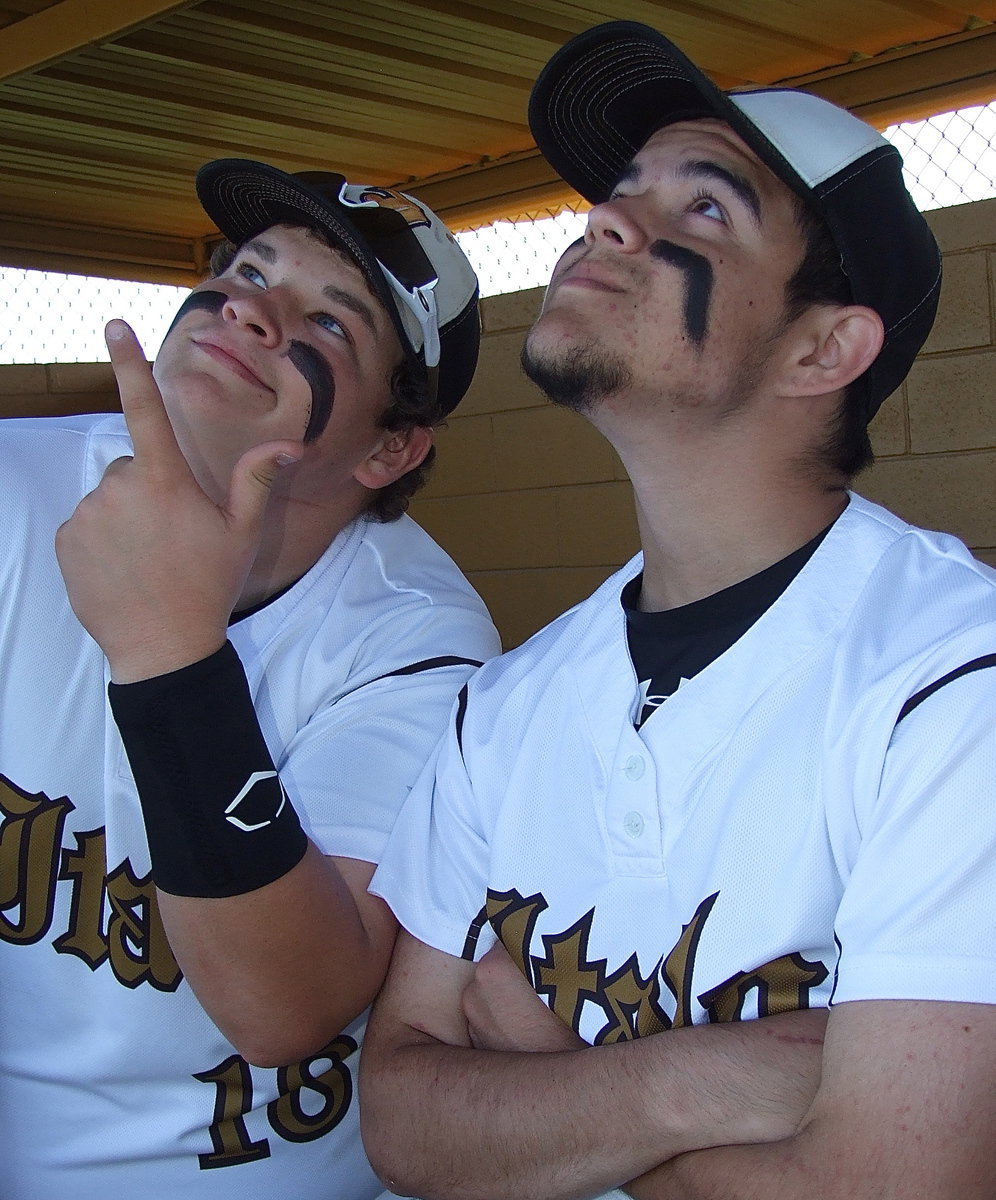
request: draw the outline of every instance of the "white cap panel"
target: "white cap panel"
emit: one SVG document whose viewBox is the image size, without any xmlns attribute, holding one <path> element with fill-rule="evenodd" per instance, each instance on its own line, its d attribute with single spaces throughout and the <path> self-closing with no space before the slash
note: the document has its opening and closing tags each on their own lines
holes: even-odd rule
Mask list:
<svg viewBox="0 0 996 1200">
<path fill-rule="evenodd" d="M 889 144 L 880 134 L 854 115 L 819 97 L 794 91 L 770 90 L 731 94 L 727 96 L 767 138 L 793 167 L 807 186 L 813 188 L 870 152 Z M 814 127 L 821 131 L 818 137 L 813 136 Z"/>
</svg>

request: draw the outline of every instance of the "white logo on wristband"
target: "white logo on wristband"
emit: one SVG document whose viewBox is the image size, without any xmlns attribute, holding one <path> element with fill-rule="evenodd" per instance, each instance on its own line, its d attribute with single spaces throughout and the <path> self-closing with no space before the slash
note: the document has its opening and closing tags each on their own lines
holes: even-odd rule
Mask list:
<svg viewBox="0 0 996 1200">
<path fill-rule="evenodd" d="M 274 770 L 265 772 L 254 772 L 248 779 L 238 794 L 225 810 L 225 817 L 228 822 L 244 832 L 252 832 L 268 826 L 279 816 L 287 802 L 287 796 L 282 783 Z M 280 802 L 272 816 L 254 823 L 246 823 L 234 814 L 239 805 L 243 802 L 258 783 L 277 777 L 280 790 Z"/>
</svg>

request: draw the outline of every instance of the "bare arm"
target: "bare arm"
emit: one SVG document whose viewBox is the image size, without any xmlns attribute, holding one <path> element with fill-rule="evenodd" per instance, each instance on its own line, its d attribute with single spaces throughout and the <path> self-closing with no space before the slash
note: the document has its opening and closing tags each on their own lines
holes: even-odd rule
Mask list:
<svg viewBox="0 0 996 1200">
<path fill-rule="evenodd" d="M 271 483 L 279 468 L 278 454 L 291 459 L 298 450 L 294 443 L 276 443 L 250 451 L 236 467 L 227 501 L 218 505 L 201 490 L 181 454 L 147 362 L 133 336 L 117 323 L 109 329 L 109 343 L 135 455 L 111 464 L 101 483 L 57 534 L 57 551 L 73 609 L 107 656 L 114 680 L 121 683 L 160 678 L 206 659 L 225 644 L 228 620 L 253 561 Z M 327 858 L 299 833 L 287 865 L 264 877 L 264 884 L 181 894 L 158 891 L 160 911 L 177 961 L 209 1013 L 246 1058 L 261 1065 L 283 1064 L 317 1051 L 367 1006 L 383 978 L 397 926 L 385 904 L 365 891 L 373 868 L 362 862 Z M 263 741 L 251 703 L 244 699 L 243 724 L 233 731 L 234 742 Z M 178 845 L 199 839 L 180 821 L 172 835 Z"/>
<path fill-rule="evenodd" d="M 321 1048 L 370 1004 L 384 978 L 397 926 L 387 906 L 364 891 L 374 866 L 353 860 L 326 857 L 312 844 L 299 864 L 275 882 L 252 892 L 229 898 L 189 898 L 157 892 L 163 920 L 177 961 L 202 1005 L 229 1040 L 249 1062 L 262 1066 L 276 1066 L 299 1060 Z"/>
<path fill-rule="evenodd" d="M 676 1157 L 631 1191 L 640 1200 L 756 1200 L 780 1195 L 794 1198 L 815 1193 L 829 1200 L 990 1200 L 996 1193 L 996 1006 L 946 1002 L 860 1001 L 837 1005 L 828 1023 L 822 1085 L 797 1135 L 768 1145 L 736 1145 Z"/>
<path fill-rule="evenodd" d="M 364 1049 L 362 1072 L 364 1141 L 375 1168 L 394 1191 L 428 1198 L 549 1200 L 590 1195 L 619 1185 L 673 1156 L 695 1148 L 783 1137 L 794 1131 L 817 1086 L 821 1027 L 818 1013 L 795 1014 L 735 1025 L 688 1028 L 616 1045 L 535 1053 L 474 1048 L 472 1036 L 482 1042 L 485 1023 L 469 1001 L 474 1033 L 463 1009 L 463 993 L 473 979 L 474 965 L 437 952 L 402 931 L 385 987 L 376 1005 Z"/>
</svg>

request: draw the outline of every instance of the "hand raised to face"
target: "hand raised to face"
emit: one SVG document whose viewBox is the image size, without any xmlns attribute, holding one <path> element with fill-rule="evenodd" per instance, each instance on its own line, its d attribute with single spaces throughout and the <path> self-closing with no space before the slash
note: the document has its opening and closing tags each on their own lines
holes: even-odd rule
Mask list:
<svg viewBox="0 0 996 1200">
<path fill-rule="evenodd" d="M 217 504 L 200 488 L 180 450 L 149 365 L 133 332 L 123 321 L 113 321 L 106 327 L 106 340 L 135 454 L 110 463 L 101 481 L 56 533 L 56 552 L 74 613 L 107 655 L 115 682 L 130 682 L 175 670 L 208 656 L 225 643 L 228 620 L 241 595 L 256 555 L 272 481 L 283 466 L 300 458 L 300 442 L 272 442 L 249 449 L 234 467 L 227 496 Z"/>
</svg>

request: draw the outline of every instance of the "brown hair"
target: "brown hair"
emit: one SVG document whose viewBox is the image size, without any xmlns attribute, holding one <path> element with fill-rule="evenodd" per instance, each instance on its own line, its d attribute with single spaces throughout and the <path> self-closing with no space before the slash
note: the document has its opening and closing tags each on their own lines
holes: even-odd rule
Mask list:
<svg viewBox="0 0 996 1200">
<path fill-rule="evenodd" d="M 841 257 L 826 223 L 811 207 L 798 198 L 795 205 L 797 224 L 805 239 L 803 258 L 786 285 L 784 322 L 787 326 L 810 307 L 818 305 L 847 305 L 853 303 L 850 285 L 842 267 Z M 819 460 L 849 480 L 873 463 L 874 457 L 867 429 L 866 413 L 858 379 L 847 386 L 837 414 L 819 454 Z"/>
</svg>

